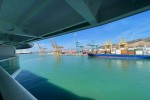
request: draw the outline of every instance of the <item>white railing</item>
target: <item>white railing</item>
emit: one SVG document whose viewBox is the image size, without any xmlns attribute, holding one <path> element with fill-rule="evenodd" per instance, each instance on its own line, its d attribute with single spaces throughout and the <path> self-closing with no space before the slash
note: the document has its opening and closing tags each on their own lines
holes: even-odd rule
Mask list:
<svg viewBox="0 0 150 100">
<path fill-rule="evenodd" d="M 0 65 L 0 92 L 2 96 L 3 100 L 38 100 L 32 95 L 22 86 L 7 73 Z"/>
<path fill-rule="evenodd" d="M 12 75 L 14 72 L 18 70 L 20 66 L 19 63 L 19 57 L 17 56 L 13 56 L 15 57 L 1 57 L 0 62 L 0 66 L 6 71 L 10 74 Z"/>
</svg>

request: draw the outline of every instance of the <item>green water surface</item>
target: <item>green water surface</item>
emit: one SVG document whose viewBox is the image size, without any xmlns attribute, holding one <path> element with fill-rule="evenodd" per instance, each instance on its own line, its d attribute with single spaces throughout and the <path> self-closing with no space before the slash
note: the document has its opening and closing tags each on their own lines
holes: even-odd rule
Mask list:
<svg viewBox="0 0 150 100">
<path fill-rule="evenodd" d="M 84 97 L 92 98 L 94 100 L 150 100 L 150 60 L 135 60 L 111 59 L 107 59 L 93 58 L 86 56 L 67 56 L 55 57 L 51 55 L 46 55 L 41 56 L 37 54 L 26 54 L 24 55 L 20 55 L 20 62 L 21 68 L 22 70 L 26 70 L 46 79 L 48 79 L 48 82 L 56 85 L 79 96 Z M 33 85 L 35 84 L 30 84 Z"/>
</svg>

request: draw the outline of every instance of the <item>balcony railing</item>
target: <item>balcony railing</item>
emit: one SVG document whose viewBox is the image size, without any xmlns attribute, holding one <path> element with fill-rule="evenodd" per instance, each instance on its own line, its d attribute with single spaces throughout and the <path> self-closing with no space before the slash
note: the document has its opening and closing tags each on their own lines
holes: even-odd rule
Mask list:
<svg viewBox="0 0 150 100">
<path fill-rule="evenodd" d="M 15 57 L 1 57 L 0 62 L 0 66 L 11 75 L 16 71 L 19 69 L 19 57 L 17 56 L 13 56 Z"/>
</svg>

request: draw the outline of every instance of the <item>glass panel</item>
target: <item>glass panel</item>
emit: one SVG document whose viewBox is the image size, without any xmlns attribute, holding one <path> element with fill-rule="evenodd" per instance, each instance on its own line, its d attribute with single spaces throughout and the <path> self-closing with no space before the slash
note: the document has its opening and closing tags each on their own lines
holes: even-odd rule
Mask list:
<svg viewBox="0 0 150 100">
<path fill-rule="evenodd" d="M 4 61 L 0 62 L 0 66 L 6 71 L 10 74 L 13 74 L 18 68 L 19 70 L 19 57 L 18 56 L 16 57 L 12 57 L 14 58 L 7 59 Z"/>
</svg>

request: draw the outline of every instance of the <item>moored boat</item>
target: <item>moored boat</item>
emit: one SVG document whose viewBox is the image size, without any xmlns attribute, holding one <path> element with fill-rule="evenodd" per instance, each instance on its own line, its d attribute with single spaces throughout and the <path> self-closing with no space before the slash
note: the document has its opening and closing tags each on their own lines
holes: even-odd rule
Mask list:
<svg viewBox="0 0 150 100">
<path fill-rule="evenodd" d="M 93 57 L 106 58 L 118 58 L 121 59 L 119 58 L 132 59 L 150 59 L 150 55 L 135 55 L 121 54 L 96 54 L 90 53 L 87 55 Z"/>
<path fill-rule="evenodd" d="M 88 53 L 88 56 L 103 58 L 116 58 L 121 59 L 119 58 L 130 59 L 150 59 L 150 48 L 145 45 L 144 47 L 136 47 L 138 48 L 132 47 L 133 48 L 129 47 L 131 48 L 128 47 L 128 43 L 126 42 L 124 38 L 122 38 L 118 44 L 116 48 L 113 48 L 113 46 L 111 42 L 110 41 L 109 39 L 104 46 L 104 48 L 100 51 L 99 52 L 101 53 L 96 53 L 92 52 Z M 102 51 L 105 51 L 103 54 Z"/>
</svg>

